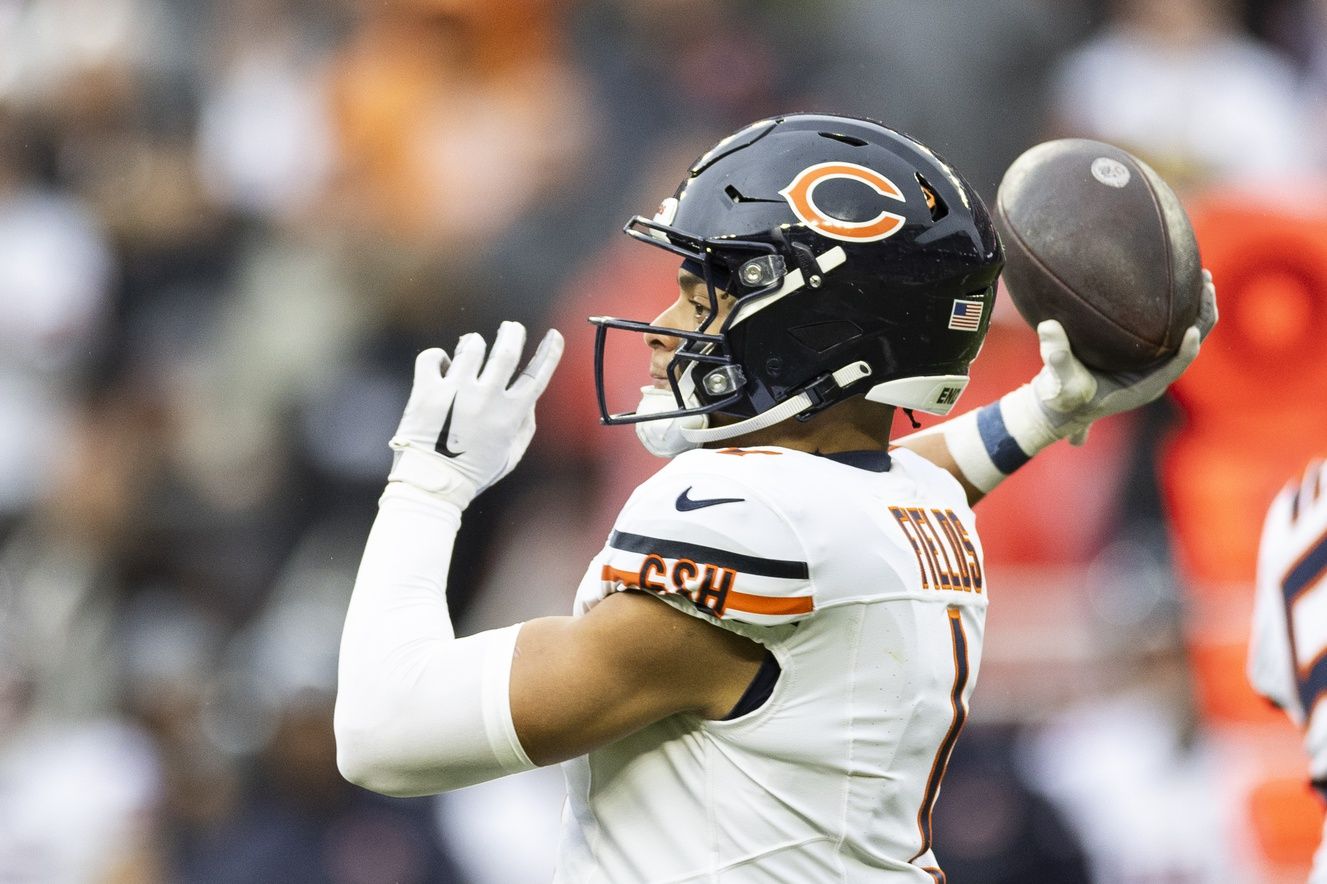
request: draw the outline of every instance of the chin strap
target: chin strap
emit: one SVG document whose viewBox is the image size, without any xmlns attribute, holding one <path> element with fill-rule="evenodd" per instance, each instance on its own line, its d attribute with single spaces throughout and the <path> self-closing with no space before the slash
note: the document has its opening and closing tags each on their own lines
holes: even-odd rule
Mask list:
<svg viewBox="0 0 1327 884">
<path fill-rule="evenodd" d="M 679 433 L 688 441 L 700 444 L 732 438 L 767 428 L 811 409 L 823 401 L 825 392 L 833 392 L 814 386 L 757 415 L 729 425 L 703 428 L 682 428 Z M 827 379 L 838 389 L 843 389 L 869 376 L 871 372 L 869 364 L 864 361 L 856 361 L 834 372 Z"/>
<path fill-rule="evenodd" d="M 698 446 L 682 436 L 683 428 L 702 428 L 708 426 L 709 415 L 701 414 L 684 417 L 675 417 L 641 421 L 634 424 L 636 436 L 648 452 L 658 457 L 671 458 Z M 671 411 L 676 408 L 676 401 L 671 390 L 651 387 L 641 387 L 642 398 L 636 410 L 637 415 L 643 415 Z"/>
</svg>

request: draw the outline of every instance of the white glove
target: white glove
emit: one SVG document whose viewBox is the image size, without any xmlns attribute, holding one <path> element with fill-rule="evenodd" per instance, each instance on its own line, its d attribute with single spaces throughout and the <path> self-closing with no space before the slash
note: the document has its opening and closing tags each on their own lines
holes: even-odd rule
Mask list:
<svg viewBox="0 0 1327 884">
<path fill-rule="evenodd" d="M 1069 438 L 1072 444 L 1082 445 L 1092 422 L 1105 417 L 1140 407 L 1157 399 L 1182 374 L 1198 355 L 1201 344 L 1218 320 L 1214 285 L 1209 271 L 1203 270 L 1204 284 L 1200 309 L 1196 324 L 1187 330 L 1175 355 L 1159 367 L 1134 372 L 1106 372 L 1089 369 L 1074 356 L 1066 332 L 1057 320 L 1042 321 L 1037 328 L 1043 367 L 1030 383 L 1048 432 L 1054 438 Z"/>
<path fill-rule="evenodd" d="M 549 330 L 522 373 L 512 382 L 527 335 L 521 323 L 503 322 L 499 329 L 485 366 L 486 341 L 475 332 L 461 337 L 451 360 L 439 347 L 425 350 L 416 358 L 413 388 L 399 426 L 389 445 L 396 453 L 389 480 L 405 482 L 440 496 L 463 509 L 475 496 L 509 473 L 522 457 L 535 431 L 534 407 L 559 362 L 564 342 L 557 330 Z"/>
<path fill-rule="evenodd" d="M 919 443 L 927 436 L 941 434 L 958 473 L 978 491 L 986 494 L 1040 451 L 1063 437 L 1081 446 L 1093 421 L 1144 405 L 1159 397 L 1197 357 L 1201 343 L 1217 322 L 1215 291 L 1210 274 L 1204 269 L 1204 285 L 1197 323 L 1186 331 L 1177 353 L 1161 366 L 1140 372 L 1109 372 L 1089 370 L 1073 354 L 1068 338 L 1059 321 L 1047 320 L 1037 326 L 1043 367 L 1032 380 L 1007 394 L 997 401 L 898 442 L 908 448 L 908 439 Z"/>
</svg>

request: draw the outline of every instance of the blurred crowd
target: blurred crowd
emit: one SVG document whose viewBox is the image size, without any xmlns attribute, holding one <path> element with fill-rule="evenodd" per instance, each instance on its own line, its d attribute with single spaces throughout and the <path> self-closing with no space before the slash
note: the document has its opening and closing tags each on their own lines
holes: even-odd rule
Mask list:
<svg viewBox="0 0 1327 884">
<path fill-rule="evenodd" d="M 990 200 L 1006 166 L 1028 145 L 1060 134 L 1101 138 L 1140 153 L 1187 197 L 1219 183 L 1281 194 L 1327 174 L 1327 3 L 1320 0 L 835 0 L 501 0 L 0 0 L 0 882 L 546 881 L 560 802 L 557 772 L 540 772 L 440 799 L 385 800 L 339 778 L 330 724 L 340 626 L 417 352 L 509 318 L 565 332 L 570 352 L 540 411 L 541 430 L 520 469 L 468 509 L 449 590 L 463 632 L 569 610 L 573 588 L 630 488 L 656 467 L 627 430 L 597 426 L 588 314 L 651 318 L 673 295 L 669 260 L 618 235 L 623 221 L 670 194 L 689 161 L 736 126 L 779 111 L 821 109 L 872 116 L 919 138 L 955 163 Z M 1185 576 L 1172 557 L 1154 461 L 1176 411 L 1165 406 L 1098 429 L 1083 451 L 1055 451 L 983 506 L 980 523 L 994 574 L 990 657 L 937 810 L 937 854 L 955 881 L 1254 881 L 1266 865 L 1218 783 L 1230 749 L 1203 736 L 1183 644 Z M 1023 381 L 1037 365 L 1026 327 L 1006 311 L 977 366 L 967 406 Z M 645 371 L 645 348 L 611 356 L 611 385 L 631 403 Z M 1038 518 L 1028 509 L 1049 484 L 1074 518 Z"/>
</svg>

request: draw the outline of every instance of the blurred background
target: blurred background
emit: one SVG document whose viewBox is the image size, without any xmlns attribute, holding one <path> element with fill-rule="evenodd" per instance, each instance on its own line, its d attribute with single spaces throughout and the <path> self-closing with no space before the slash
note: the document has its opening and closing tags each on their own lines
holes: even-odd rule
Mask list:
<svg viewBox="0 0 1327 884">
<path fill-rule="evenodd" d="M 432 800 L 387 800 L 345 784 L 336 773 L 330 723 L 340 625 L 418 350 L 512 318 L 567 334 L 568 356 L 540 410 L 541 430 L 520 469 L 469 508 L 451 577 L 453 606 L 463 633 L 569 609 L 575 585 L 630 489 L 657 467 L 627 429 L 599 427 L 592 402 L 590 313 L 648 319 L 673 297 L 674 260 L 619 235 L 621 223 L 670 194 L 690 161 L 725 133 L 766 114 L 813 109 L 869 115 L 916 136 L 953 161 L 990 200 L 1006 166 L 1030 144 L 1065 134 L 1101 138 L 1138 152 L 1181 191 L 1221 294 L 1222 323 L 1168 401 L 1095 427 L 1084 449 L 1056 446 L 978 508 L 993 596 L 982 680 L 936 810 L 936 851 L 952 882 L 1301 882 L 1322 820 L 1294 729 L 1253 696 L 1242 678 L 1257 535 L 1272 494 L 1315 453 L 1327 453 L 1327 113 L 1327 3 L 1322 0 L 764 0 L 0 0 L 0 882 L 519 882 L 549 880 L 562 792 L 558 771 L 539 771 Z M 1034 337 L 1004 301 L 963 406 L 975 407 L 1030 377 L 1038 364 Z M 622 353 L 613 380 L 633 402 L 647 355 Z"/>
</svg>

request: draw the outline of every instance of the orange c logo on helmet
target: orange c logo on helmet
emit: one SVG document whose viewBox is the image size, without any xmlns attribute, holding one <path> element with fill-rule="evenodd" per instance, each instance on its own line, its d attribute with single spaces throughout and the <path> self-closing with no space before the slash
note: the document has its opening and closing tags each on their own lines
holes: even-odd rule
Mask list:
<svg viewBox="0 0 1327 884">
<path fill-rule="evenodd" d="M 903 216 L 885 211 L 866 221 L 851 221 L 830 216 L 818 207 L 813 196 L 817 186 L 830 179 L 842 178 L 860 182 L 884 197 L 904 202 L 905 198 L 901 190 L 890 179 L 867 167 L 847 162 L 826 162 L 810 166 L 798 173 L 791 183 L 779 192 L 788 203 L 797 217 L 821 235 L 849 242 L 869 242 L 881 240 L 892 235 L 902 228 L 906 220 Z"/>
</svg>

